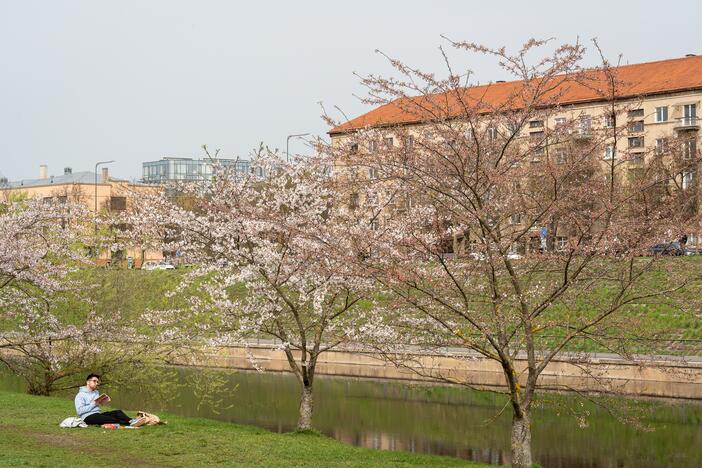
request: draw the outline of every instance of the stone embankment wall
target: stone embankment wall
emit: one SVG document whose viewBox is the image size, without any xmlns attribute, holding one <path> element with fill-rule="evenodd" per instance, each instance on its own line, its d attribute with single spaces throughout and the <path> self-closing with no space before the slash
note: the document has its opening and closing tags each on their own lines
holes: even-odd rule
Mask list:
<svg viewBox="0 0 702 468">
<path fill-rule="evenodd" d="M 593 354 L 585 356 L 568 356 L 552 362 L 545 370 L 539 380 L 541 389 L 566 391 L 603 392 L 639 396 L 690 399 L 702 399 L 702 358 L 679 359 L 667 358 L 651 358 L 646 361 L 646 365 L 631 363 L 615 356 Z M 500 366 L 495 362 L 469 352 L 455 352 L 451 357 L 419 355 L 407 366 L 412 369 L 400 368 L 383 360 L 375 353 L 347 350 L 335 350 L 324 353 L 318 362 L 317 373 L 338 376 L 419 381 L 432 381 L 428 374 L 441 375 L 453 381 L 464 382 L 476 387 L 489 388 L 499 388 L 505 384 Z M 232 346 L 219 348 L 207 354 L 204 364 L 208 366 L 254 370 L 248 355 L 253 356 L 256 366 L 265 371 L 290 372 L 289 366 L 284 353 L 268 344 L 250 344 L 246 346 Z M 526 360 L 518 360 L 519 371 L 526 369 Z"/>
</svg>

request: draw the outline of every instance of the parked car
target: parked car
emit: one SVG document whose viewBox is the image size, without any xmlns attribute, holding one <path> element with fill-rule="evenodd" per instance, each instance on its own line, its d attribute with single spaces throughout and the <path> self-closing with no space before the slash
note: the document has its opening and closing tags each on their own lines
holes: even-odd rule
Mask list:
<svg viewBox="0 0 702 468">
<path fill-rule="evenodd" d="M 142 265 L 142 270 L 169 270 L 175 268 L 173 265 L 166 262 L 148 261 Z"/>
<path fill-rule="evenodd" d="M 694 246 L 686 246 L 684 250 L 685 250 L 685 255 L 688 256 L 694 255 L 698 255 L 702 254 L 701 250 L 700 252 L 700 247 Z"/>
<path fill-rule="evenodd" d="M 685 248 L 683 248 L 679 242 L 670 242 L 664 243 L 656 244 L 648 248 L 649 254 L 654 255 L 664 255 L 677 256 L 688 255 Z"/>
</svg>

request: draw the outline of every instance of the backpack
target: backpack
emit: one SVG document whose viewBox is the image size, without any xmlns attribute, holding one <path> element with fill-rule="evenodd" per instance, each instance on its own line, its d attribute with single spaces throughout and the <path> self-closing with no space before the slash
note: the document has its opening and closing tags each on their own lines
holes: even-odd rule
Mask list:
<svg viewBox="0 0 702 468">
<path fill-rule="evenodd" d="M 167 424 L 166 423 L 161 421 L 159 417 L 153 414 L 148 413 L 144 411 L 138 411 L 137 413 L 138 417 L 142 417 L 146 418 L 146 425 L 147 425 Z"/>
</svg>

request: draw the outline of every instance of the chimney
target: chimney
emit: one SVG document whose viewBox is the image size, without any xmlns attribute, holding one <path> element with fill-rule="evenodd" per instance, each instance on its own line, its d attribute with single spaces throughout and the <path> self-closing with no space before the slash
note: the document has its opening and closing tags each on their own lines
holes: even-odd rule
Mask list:
<svg viewBox="0 0 702 468">
<path fill-rule="evenodd" d="M 108 167 L 103 167 L 101 170 L 101 182 L 103 183 L 107 183 L 109 179 Z"/>
<path fill-rule="evenodd" d="M 42 179 L 47 179 L 48 177 L 48 166 L 44 164 L 42 164 L 41 166 L 40 164 L 39 178 Z"/>
<path fill-rule="evenodd" d="M 71 175 L 72 173 L 72 168 L 70 167 L 65 167 L 64 170 L 64 175 Z"/>
</svg>

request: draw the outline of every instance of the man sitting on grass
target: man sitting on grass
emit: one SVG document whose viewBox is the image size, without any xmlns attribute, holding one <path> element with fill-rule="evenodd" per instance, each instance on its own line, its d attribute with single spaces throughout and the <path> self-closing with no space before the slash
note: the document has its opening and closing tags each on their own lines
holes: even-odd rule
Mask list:
<svg viewBox="0 0 702 468">
<path fill-rule="evenodd" d="M 109 397 L 104 396 L 102 399 L 97 389 L 100 382 L 100 376 L 92 373 L 86 377 L 86 386 L 80 388 L 78 393 L 75 398 L 75 405 L 78 416 L 88 425 L 118 424 L 138 426 L 140 421 L 144 418 L 138 418 L 132 419 L 121 410 L 115 410 L 101 413 L 99 406 L 110 401 Z"/>
</svg>

